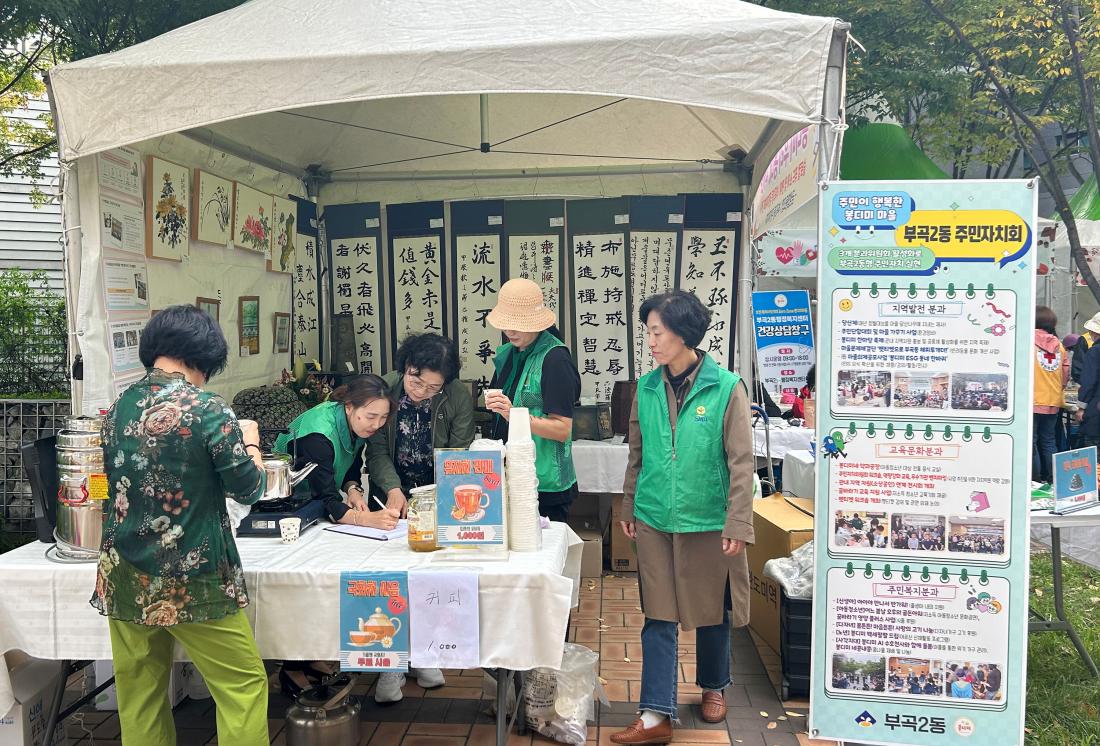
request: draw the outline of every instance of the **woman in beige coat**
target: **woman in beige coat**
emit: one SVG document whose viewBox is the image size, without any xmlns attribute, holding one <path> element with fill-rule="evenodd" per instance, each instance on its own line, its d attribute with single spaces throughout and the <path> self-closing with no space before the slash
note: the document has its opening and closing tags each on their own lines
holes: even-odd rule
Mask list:
<svg viewBox="0 0 1100 746">
<path fill-rule="evenodd" d="M 639 318 L 646 327 L 649 347 L 660 367 L 640 380 L 631 416 L 622 531 L 637 542 L 642 608 L 646 618 L 642 633 L 643 660 L 639 720 L 610 738 L 616 744 L 664 744 L 672 740 L 672 725 L 677 713 L 677 628 L 696 629 L 697 685 L 702 688 L 702 718 L 708 722 L 721 722 L 725 716 L 724 689 L 731 683 L 729 625 L 742 626 L 748 623 L 749 588 L 745 546 L 754 540 L 752 523 L 753 459 L 748 393 L 739 376 L 719 366 L 712 358 L 697 349 L 708 327 L 711 313 L 692 293 L 676 291 L 645 300 Z"/>
</svg>

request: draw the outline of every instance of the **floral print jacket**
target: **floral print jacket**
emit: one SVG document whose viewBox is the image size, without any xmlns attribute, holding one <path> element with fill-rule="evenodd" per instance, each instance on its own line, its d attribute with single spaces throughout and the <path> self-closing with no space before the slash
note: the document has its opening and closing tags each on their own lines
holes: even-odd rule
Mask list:
<svg viewBox="0 0 1100 746">
<path fill-rule="evenodd" d="M 259 500 L 267 480 L 247 453 L 235 414 L 222 398 L 189 384 L 182 376 L 150 368 L 145 377 L 126 390 L 108 412 L 102 435 L 109 492 L 95 592 L 90 603 L 112 619 L 153 626 L 163 626 L 222 618 L 249 604 L 243 572 L 226 510 L 226 497 L 248 505 Z"/>
</svg>

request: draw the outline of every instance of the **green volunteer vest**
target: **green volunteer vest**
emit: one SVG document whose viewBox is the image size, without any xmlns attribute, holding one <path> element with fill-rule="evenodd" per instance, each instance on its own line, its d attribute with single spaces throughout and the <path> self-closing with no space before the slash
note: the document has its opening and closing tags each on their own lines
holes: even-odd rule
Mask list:
<svg viewBox="0 0 1100 746">
<path fill-rule="evenodd" d="M 541 492 L 560 492 L 568 489 L 576 483 L 576 475 L 572 459 L 571 438 L 560 442 L 532 435 L 536 452 L 536 471 Z M 549 332 L 543 332 L 532 344 L 531 352 L 518 380 L 513 406 L 528 408 L 532 417 L 544 416 L 541 388 L 542 368 L 546 354 L 552 349 L 566 346 Z M 498 381 L 502 381 L 506 362 L 516 348 L 510 344 L 505 344 L 497 348 L 494 360 Z"/>
<path fill-rule="evenodd" d="M 730 398 L 740 378 L 737 374 L 721 368 L 708 356 L 704 356 L 700 371 L 679 412 L 674 433 L 670 423 L 667 393 L 663 366 L 642 377 L 637 388 L 638 413 L 642 439 L 642 469 L 637 481 L 634 502 L 635 516 L 648 525 L 663 532 L 676 533 L 720 531 L 725 525 L 730 477 L 724 444 L 723 421 Z"/>
<path fill-rule="evenodd" d="M 306 411 L 293 420 L 289 426 L 289 433 L 281 433 L 275 441 L 274 450 L 279 453 L 290 454 L 292 449 L 288 446 L 291 440 L 312 434 L 321 434 L 329 440 L 334 450 L 334 478 L 339 489 L 342 485 L 342 481 L 357 453 L 363 448 L 365 440 L 353 436 L 349 430 L 343 402 L 326 401 Z"/>
</svg>

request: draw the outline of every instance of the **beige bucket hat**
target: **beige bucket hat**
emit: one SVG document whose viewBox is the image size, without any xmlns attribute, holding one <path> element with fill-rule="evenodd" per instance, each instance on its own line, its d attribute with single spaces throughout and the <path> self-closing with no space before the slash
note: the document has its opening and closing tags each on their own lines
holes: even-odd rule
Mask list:
<svg viewBox="0 0 1100 746">
<path fill-rule="evenodd" d="M 1096 334 L 1100 334 L 1100 313 L 1098 313 L 1084 323 L 1084 328 Z"/>
<path fill-rule="evenodd" d="M 517 278 L 508 281 L 501 286 L 496 306 L 487 316 L 488 323 L 498 330 L 505 330 L 525 332 L 541 332 L 556 324 L 556 313 L 545 306 L 541 289 L 538 284 L 529 279 Z"/>
</svg>

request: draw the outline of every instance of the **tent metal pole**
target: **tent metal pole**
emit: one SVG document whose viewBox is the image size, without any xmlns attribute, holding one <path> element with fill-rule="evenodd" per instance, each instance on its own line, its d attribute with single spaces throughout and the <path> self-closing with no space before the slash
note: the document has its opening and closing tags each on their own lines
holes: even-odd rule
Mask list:
<svg viewBox="0 0 1100 746">
<path fill-rule="evenodd" d="M 483 93 L 479 95 L 480 111 L 480 146 L 481 152 L 486 153 L 490 152 L 489 133 L 489 99 L 488 94 Z"/>
<path fill-rule="evenodd" d="M 846 56 L 849 34 L 851 26 L 845 22 L 836 22 L 832 42 L 827 63 L 822 113 L 823 117 L 819 139 L 821 150 L 819 161 L 819 180 L 839 179 L 839 169 L 841 146 L 844 127 L 844 96 L 846 72 Z"/>
<path fill-rule="evenodd" d="M 357 175 L 346 173 L 333 174 L 329 179 L 333 182 L 434 181 L 459 180 L 526 179 L 564 177 L 577 177 L 630 176 L 658 174 L 697 174 L 701 172 L 721 172 L 729 170 L 725 162 L 709 163 L 669 164 L 642 164 L 630 166 L 529 168 L 519 169 L 487 169 L 452 171 L 404 171 L 374 172 Z"/>
</svg>

